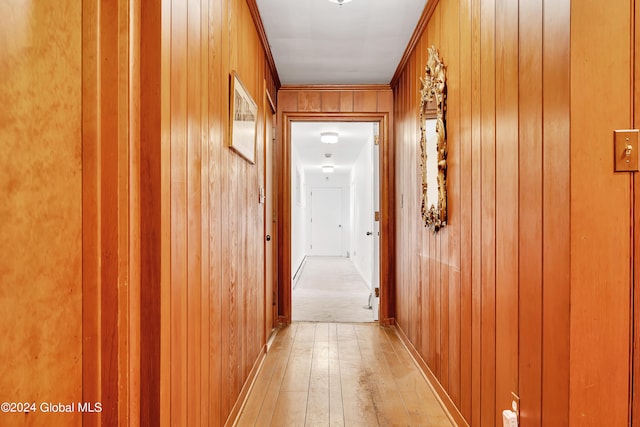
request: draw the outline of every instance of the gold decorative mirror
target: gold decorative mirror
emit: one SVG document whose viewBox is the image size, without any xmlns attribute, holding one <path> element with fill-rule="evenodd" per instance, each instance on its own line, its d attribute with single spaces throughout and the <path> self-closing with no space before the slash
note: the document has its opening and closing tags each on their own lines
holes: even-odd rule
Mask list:
<svg viewBox="0 0 640 427">
<path fill-rule="evenodd" d="M 447 215 L 447 207 L 446 186 L 447 152 L 445 119 L 446 105 L 446 69 L 434 45 L 428 49 L 428 61 L 426 65 L 424 78 L 421 77 L 420 104 L 420 133 L 422 188 L 422 217 L 426 226 L 436 232 L 442 227 L 446 225 Z"/>
</svg>

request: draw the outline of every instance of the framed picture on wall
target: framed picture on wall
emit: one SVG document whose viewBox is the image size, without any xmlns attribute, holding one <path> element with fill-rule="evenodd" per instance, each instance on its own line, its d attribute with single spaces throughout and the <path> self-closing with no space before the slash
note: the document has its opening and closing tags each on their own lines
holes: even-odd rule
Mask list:
<svg viewBox="0 0 640 427">
<path fill-rule="evenodd" d="M 231 77 L 231 92 L 230 133 L 229 146 L 248 161 L 255 165 L 257 115 L 258 111 L 257 105 L 241 82 L 236 72 L 232 70 Z"/>
</svg>

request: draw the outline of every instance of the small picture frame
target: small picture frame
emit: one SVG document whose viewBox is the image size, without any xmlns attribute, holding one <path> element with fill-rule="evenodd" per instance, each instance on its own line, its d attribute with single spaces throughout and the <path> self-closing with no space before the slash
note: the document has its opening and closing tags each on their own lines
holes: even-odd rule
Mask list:
<svg viewBox="0 0 640 427">
<path fill-rule="evenodd" d="M 235 71 L 232 71 L 231 75 L 230 106 L 230 133 L 229 146 L 240 155 L 252 164 L 255 164 L 256 148 L 256 134 L 258 109 L 257 105 L 243 85 Z"/>
</svg>

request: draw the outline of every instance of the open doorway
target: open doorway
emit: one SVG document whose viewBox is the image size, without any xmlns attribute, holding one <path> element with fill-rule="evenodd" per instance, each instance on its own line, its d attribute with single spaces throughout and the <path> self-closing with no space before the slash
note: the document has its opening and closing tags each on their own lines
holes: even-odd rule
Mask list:
<svg viewBox="0 0 640 427">
<path fill-rule="evenodd" d="M 292 321 L 352 322 L 372 322 L 378 320 L 379 257 L 379 230 L 375 212 L 379 210 L 378 159 L 377 146 L 379 122 L 300 122 L 291 123 L 291 283 Z"/>
</svg>

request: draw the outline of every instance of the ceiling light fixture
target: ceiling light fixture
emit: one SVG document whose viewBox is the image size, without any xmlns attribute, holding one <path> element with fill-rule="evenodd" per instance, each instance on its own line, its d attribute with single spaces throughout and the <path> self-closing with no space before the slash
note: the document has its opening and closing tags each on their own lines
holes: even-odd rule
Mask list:
<svg viewBox="0 0 640 427">
<path fill-rule="evenodd" d="M 330 144 L 334 144 L 338 142 L 338 133 L 336 132 L 322 132 L 320 135 L 320 141 L 323 143 Z"/>
<path fill-rule="evenodd" d="M 330 2 L 338 4 L 341 6 L 344 4 L 351 2 L 353 0 L 329 0 Z"/>
<path fill-rule="evenodd" d="M 322 172 L 327 173 L 333 173 L 334 171 L 334 166 L 332 165 L 326 165 L 322 166 Z"/>
</svg>

